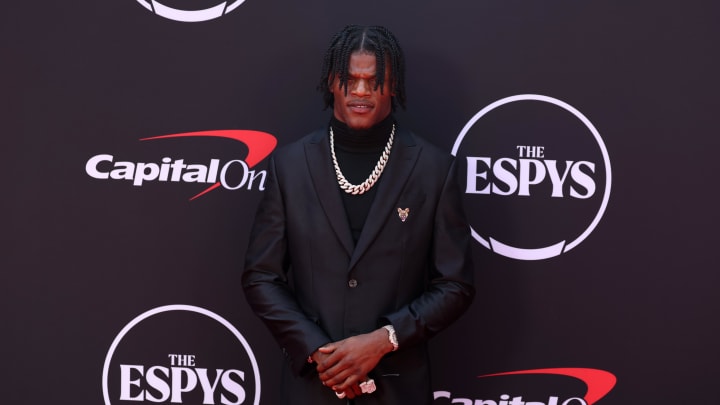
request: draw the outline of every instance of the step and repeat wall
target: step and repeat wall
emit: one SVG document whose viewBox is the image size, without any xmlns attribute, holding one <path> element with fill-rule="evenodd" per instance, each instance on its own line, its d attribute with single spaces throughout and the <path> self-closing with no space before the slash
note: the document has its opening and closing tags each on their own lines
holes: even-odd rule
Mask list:
<svg viewBox="0 0 720 405">
<path fill-rule="evenodd" d="M 386 25 L 397 35 L 406 53 L 408 109 L 395 113 L 399 122 L 459 158 L 466 209 L 473 229 L 477 296 L 467 314 L 432 341 L 435 404 L 481 405 L 601 405 L 718 403 L 720 279 L 717 188 L 719 137 L 717 131 L 720 7 L 711 2 L 470 0 L 454 1 L 123 0 L 11 2 L 0 15 L 2 166 L 0 293 L 2 319 L 0 402 L 6 404 L 277 404 L 281 354 L 270 334 L 248 308 L 239 283 L 251 223 L 265 184 L 268 155 L 329 121 L 316 86 L 329 36 L 349 23 Z"/>
</svg>

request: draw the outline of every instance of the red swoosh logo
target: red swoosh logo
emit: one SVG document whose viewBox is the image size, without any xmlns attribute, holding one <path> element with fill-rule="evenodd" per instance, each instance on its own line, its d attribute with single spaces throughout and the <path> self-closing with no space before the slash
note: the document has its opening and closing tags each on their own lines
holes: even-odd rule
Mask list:
<svg viewBox="0 0 720 405">
<path fill-rule="evenodd" d="M 578 379 L 587 385 L 587 392 L 584 398 L 583 398 L 588 405 L 592 405 L 601 399 L 614 388 L 617 379 L 613 374 L 603 370 L 586 368 L 548 368 L 546 369 L 525 370 L 492 374 L 478 376 L 478 378 L 496 376 L 531 374 L 549 374 L 566 376 Z"/>
<path fill-rule="evenodd" d="M 230 139 L 244 143 L 248 148 L 248 153 L 245 162 L 250 169 L 267 157 L 273 151 L 277 144 L 276 138 L 272 135 L 265 132 L 250 130 L 210 130 L 208 131 L 201 131 L 180 133 L 144 138 L 139 139 L 142 141 L 173 138 L 190 137 L 216 137 Z M 219 181 L 190 199 L 193 200 L 221 186 Z"/>
</svg>

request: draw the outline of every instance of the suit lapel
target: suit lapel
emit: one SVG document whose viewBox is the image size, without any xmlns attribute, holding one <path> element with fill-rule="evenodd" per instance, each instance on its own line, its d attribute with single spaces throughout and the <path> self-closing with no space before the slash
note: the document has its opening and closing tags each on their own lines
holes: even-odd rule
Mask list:
<svg viewBox="0 0 720 405">
<path fill-rule="evenodd" d="M 408 131 L 399 130 L 388 163 L 377 186 L 378 190 L 369 212 L 361 234 L 352 256 L 349 268 L 353 267 L 362 256 L 385 224 L 391 214 L 397 211 L 395 205 L 404 186 L 411 173 L 416 162 L 421 148 L 416 144 Z"/>
<path fill-rule="evenodd" d="M 321 205 L 334 231 L 349 255 L 353 253 L 353 240 L 344 207 L 341 198 L 335 174 L 332 166 L 332 162 L 327 141 L 327 129 L 316 131 L 315 135 L 305 144 L 307 163 L 315 190 Z"/>
</svg>

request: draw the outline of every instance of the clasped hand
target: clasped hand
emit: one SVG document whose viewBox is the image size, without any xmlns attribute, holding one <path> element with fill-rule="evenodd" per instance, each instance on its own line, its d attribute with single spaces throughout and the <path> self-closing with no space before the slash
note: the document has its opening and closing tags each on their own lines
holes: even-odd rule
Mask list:
<svg viewBox="0 0 720 405">
<path fill-rule="evenodd" d="M 370 333 L 354 336 L 325 345 L 312 354 L 312 359 L 316 364 L 319 377 L 323 384 L 337 393 L 345 393 L 347 398 L 353 398 L 362 394 L 359 384 L 368 379 L 368 374 L 378 363 L 383 356 L 392 350 L 392 345 L 388 342 L 387 333 L 383 328 Z"/>
</svg>

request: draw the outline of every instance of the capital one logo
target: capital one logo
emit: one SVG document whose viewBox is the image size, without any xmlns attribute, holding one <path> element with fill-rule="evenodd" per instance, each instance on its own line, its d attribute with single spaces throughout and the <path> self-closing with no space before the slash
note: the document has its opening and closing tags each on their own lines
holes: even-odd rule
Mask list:
<svg viewBox="0 0 720 405">
<path fill-rule="evenodd" d="M 437 403 L 447 403 L 446 400 L 453 404 L 476 405 L 594 405 L 608 394 L 615 386 L 617 379 L 612 373 L 604 370 L 588 368 L 547 368 L 543 369 L 524 370 L 482 375 L 477 377 L 484 380 L 491 377 L 536 376 L 551 376 L 568 377 L 582 382 L 586 388 L 585 394 L 581 396 L 569 396 L 555 393 L 547 397 L 547 401 L 536 401 L 526 400 L 520 392 L 527 389 L 518 388 L 518 382 L 512 384 L 515 392 L 511 394 L 504 393 L 498 396 L 497 401 L 493 399 L 478 399 L 457 397 L 448 391 L 434 391 L 434 398 Z M 523 380 L 526 384 L 531 381 Z M 539 379 L 537 384 L 542 384 Z"/>
<path fill-rule="evenodd" d="M 158 15 L 171 20 L 182 22 L 200 22 L 215 19 L 229 13 L 242 4 L 246 0 L 224 1 L 211 0 L 197 1 L 195 3 L 200 3 L 197 9 L 189 10 L 177 6 L 173 7 L 173 3 L 178 3 L 178 0 L 162 0 L 162 2 L 155 0 L 137 0 L 137 2 L 148 10 Z"/>
<path fill-rule="evenodd" d="M 206 163 L 189 163 L 183 158 L 163 157 L 160 162 L 137 162 L 118 159 L 113 155 L 104 153 L 93 156 L 86 161 L 85 170 L 90 177 L 100 180 L 118 180 L 131 181 L 133 186 L 139 187 L 148 182 L 200 183 L 209 184 L 204 190 L 191 197 L 191 201 L 221 187 L 227 190 L 254 189 L 264 190 L 266 171 L 256 171 L 252 169 L 272 152 L 277 144 L 276 138 L 270 134 L 261 131 L 243 130 L 212 130 L 210 131 L 189 132 L 144 138 L 140 141 L 149 141 L 184 138 L 227 139 L 240 142 L 248 148 L 247 156 L 244 160 L 232 159 L 226 162 L 214 158 Z"/>
<path fill-rule="evenodd" d="M 123 328 L 114 340 L 106 356 L 103 369 L 102 386 L 105 405 L 116 405 L 162 403 L 170 404 L 243 405 L 259 405 L 261 388 L 258 364 L 249 345 L 241 333 L 226 320 L 215 313 L 199 307 L 184 305 L 168 305 L 147 311 L 134 319 Z"/>
<path fill-rule="evenodd" d="M 600 221 L 608 204 L 611 187 L 611 168 L 608 153 L 600 134 L 588 118 L 575 108 L 561 100 L 541 95 L 525 94 L 499 99 L 481 110 L 465 125 L 455 142 L 451 153 L 458 157 L 464 174 L 465 205 L 471 225 L 472 237 L 483 246 L 500 255 L 519 260 L 539 260 L 551 258 L 567 252 L 577 246 L 591 234 Z"/>
</svg>

